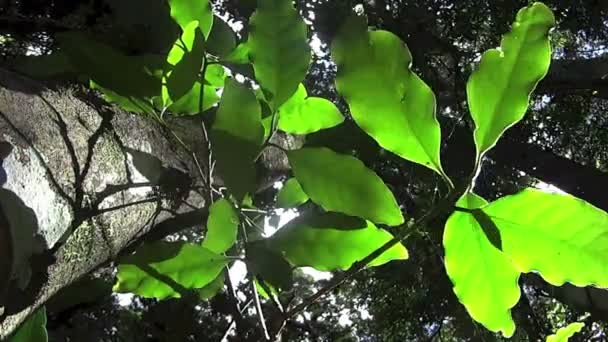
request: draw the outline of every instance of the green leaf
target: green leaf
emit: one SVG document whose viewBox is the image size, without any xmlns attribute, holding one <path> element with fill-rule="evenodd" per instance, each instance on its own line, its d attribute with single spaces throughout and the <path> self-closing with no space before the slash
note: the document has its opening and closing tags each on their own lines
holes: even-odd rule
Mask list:
<svg viewBox="0 0 608 342">
<path fill-rule="evenodd" d="M 353 16 L 347 20 L 331 46 L 332 56 L 338 67 L 335 87 L 347 102 L 355 122 L 383 148 L 394 153 L 403 158 L 425 166 L 437 172 L 447 179 L 442 169 L 440 159 L 441 132 L 435 113 L 436 106 L 433 92 L 410 68 L 412 57 L 406 45 L 395 35 L 386 31 L 368 32 L 365 18 Z"/>
<path fill-rule="evenodd" d="M 128 97 L 122 96 L 111 90 L 106 88 L 102 87 L 91 80 L 90 83 L 90 88 L 98 90 L 103 93 L 102 94 L 103 99 L 109 103 L 113 103 L 117 105 L 123 109 L 134 113 L 143 114 L 151 114 L 155 112 L 155 110 L 151 103 L 143 99 L 135 97 Z"/>
<path fill-rule="evenodd" d="M 551 50 L 548 33 L 555 23 L 554 15 L 546 5 L 537 2 L 521 9 L 518 13 L 511 32 L 507 33 L 503 38 L 499 49 L 492 49 L 485 52 L 477 69 L 472 73 L 467 84 L 468 105 L 476 127 L 474 135 L 478 158 L 484 153 L 495 145 L 497 141 L 504 131 L 522 119 L 528 107 L 530 95 L 538 83 L 547 73 L 551 60 Z"/>
<path fill-rule="evenodd" d="M 550 285 L 561 286 L 567 281 L 579 287 L 593 285 L 604 288 L 608 287 L 608 217 L 607 213 L 578 198 L 568 195 L 547 193 L 534 189 L 527 189 L 517 194 L 501 198 L 482 209 L 495 223 L 501 234 L 503 251 L 510 256 L 519 270 L 523 272 L 538 272 Z"/>
<path fill-rule="evenodd" d="M 280 293 L 275 289 L 269 284 L 265 282 L 263 286 L 261 282 L 261 281 L 257 279 L 254 279 L 254 284 L 257 290 L 259 295 L 265 299 L 270 299 L 270 294 L 274 296 L 276 296 Z M 265 285 L 268 289 L 268 292 L 264 287 Z"/>
<path fill-rule="evenodd" d="M 202 300 L 207 300 L 212 298 L 223 289 L 225 278 L 224 273 L 220 273 L 212 282 L 208 284 L 204 287 L 198 290 L 199 298 L 204 299 Z"/>
<path fill-rule="evenodd" d="M 233 79 L 227 79 L 214 124 L 210 133 L 212 143 L 213 155 L 216 160 L 218 173 L 230 191 L 239 203 L 247 193 L 253 191 L 255 187 L 255 174 L 254 161 L 260 150 L 264 140 L 264 130 L 262 126 L 260 106 L 253 92 Z"/>
<path fill-rule="evenodd" d="M 584 323 L 576 322 L 577 323 L 572 323 L 565 327 L 560 329 L 553 335 L 548 336 L 546 340 L 548 342 L 566 342 L 576 333 L 581 331 L 584 326 Z"/>
<path fill-rule="evenodd" d="M 287 154 L 295 176 L 306 194 L 316 203 L 328 211 L 336 211 L 349 215 L 361 217 L 375 222 L 394 226 L 403 223 L 404 219 L 398 204 L 392 193 L 376 173 L 369 169 L 359 160 L 351 156 L 338 154 L 327 148 L 303 148 L 290 151 Z"/>
<path fill-rule="evenodd" d="M 207 52 L 208 52 L 218 57 L 222 58 L 229 55 L 235 48 L 236 44 L 236 39 L 235 34 L 231 27 L 219 17 L 215 16 L 213 20 L 213 26 L 209 35 L 207 42 Z"/>
<path fill-rule="evenodd" d="M 292 288 L 293 282 L 292 267 L 285 259 L 282 254 L 270 248 L 266 244 L 269 240 L 263 240 L 251 243 L 247 247 L 247 254 L 248 268 L 254 277 L 267 283 L 274 291 L 283 290 L 288 290 Z"/>
<path fill-rule="evenodd" d="M 278 193 L 277 198 L 277 207 L 284 208 L 292 208 L 304 203 L 309 199 L 308 195 L 304 192 L 301 186 L 296 178 L 291 178 L 285 182 L 285 183 Z"/>
<path fill-rule="evenodd" d="M 223 269 L 227 262 L 226 258 L 198 245 L 182 242 L 171 242 L 159 241 L 143 245 L 137 249 L 135 253 L 120 260 L 118 267 L 117 281 L 112 290 L 121 293 L 130 292 L 146 298 L 152 298 L 163 299 L 171 297 L 181 298 L 180 290 L 202 288 L 213 281 Z"/>
<path fill-rule="evenodd" d="M 165 105 L 177 101 L 185 95 L 192 89 L 199 77 L 199 73 L 202 67 L 203 60 L 205 51 L 203 34 L 198 26 L 198 22 L 194 21 L 186 26 L 181 37 L 177 39 L 167 57 L 167 62 L 171 69 L 166 73 L 162 90 L 162 98 Z"/>
<path fill-rule="evenodd" d="M 247 44 L 249 48 L 249 58 L 253 65 L 256 79 L 262 88 L 272 96 L 268 97 L 271 107 L 275 110 L 295 93 L 299 83 L 303 80 L 307 72 L 311 59 L 310 47 L 307 41 L 307 26 L 294 8 L 291 0 L 258 0 L 257 9 L 251 17 L 249 23 L 250 31 Z"/>
<path fill-rule="evenodd" d="M 223 58 L 222 62 L 232 63 L 237 64 L 249 64 L 249 45 L 245 42 L 244 42 L 237 45 L 235 49 L 229 54 Z"/>
<path fill-rule="evenodd" d="M 282 228 L 269 239 L 269 246 L 275 250 L 281 252 L 290 263 L 296 266 L 311 266 L 320 271 L 347 270 L 356 262 L 361 260 L 393 238 L 389 232 L 378 228 L 372 223 L 358 218 L 351 217 L 336 213 L 324 213 L 295 218 Z M 378 266 L 393 260 L 408 259 L 408 252 L 403 245 L 398 243 L 368 264 L 368 266 Z"/>
<path fill-rule="evenodd" d="M 206 84 L 219 88 L 224 86 L 225 78 L 226 80 L 227 75 L 223 66 L 219 64 L 211 64 L 206 66 L 205 78 Z"/>
<path fill-rule="evenodd" d="M 48 341 L 48 337 L 46 327 L 47 320 L 45 307 L 41 307 L 19 327 L 13 336 L 9 338 L 8 342 L 44 342 Z"/>
<path fill-rule="evenodd" d="M 337 108 L 331 101 L 317 97 L 309 97 L 304 85 L 300 84 L 297 90 L 279 109 L 279 113 L 278 128 L 288 133 L 297 134 L 306 134 L 333 127 L 339 125 L 344 121 L 344 117 Z"/>
<path fill-rule="evenodd" d="M 131 96 L 144 98 L 159 95 L 161 88 L 161 80 L 154 75 L 154 71 L 149 69 L 145 60 L 136 56 L 127 56 L 121 52 L 107 45 L 90 39 L 85 35 L 81 33 L 70 32 L 57 34 L 61 49 L 75 69 L 84 74 L 100 86 L 113 91 L 121 96 L 127 97 Z"/>
<path fill-rule="evenodd" d="M 202 246 L 218 254 L 221 254 L 225 252 L 235 243 L 237 236 L 238 226 L 240 222 L 238 215 L 231 203 L 227 200 L 222 198 L 212 204 L 209 210 L 209 214 L 207 222 L 207 231 Z"/>
<path fill-rule="evenodd" d="M 189 91 L 177 101 L 173 103 L 168 107 L 168 111 L 177 115 L 191 115 L 199 113 L 199 102 L 201 90 L 201 85 L 198 80 Z M 218 95 L 215 87 L 204 85 L 203 104 L 203 111 L 210 109 L 218 103 L 220 99 Z"/>
<path fill-rule="evenodd" d="M 506 336 L 512 336 L 515 330 L 515 326 L 509 310 L 519 301 L 520 291 L 518 284 L 519 272 L 512 263 L 508 256 L 493 246 L 472 214 L 464 212 L 456 211 L 447 220 L 443 237 L 443 243 L 445 250 L 444 258 L 446 271 L 454 286 L 454 291 L 461 303 L 465 306 L 471 317 L 482 324 L 490 330 L 495 332 L 500 331 Z M 469 209 L 478 209 L 487 203 L 479 196 L 470 193 L 465 195 L 458 201 L 457 206 Z"/>
<path fill-rule="evenodd" d="M 206 38 L 208 37 L 211 31 L 214 19 L 212 10 L 208 0 L 169 0 L 169 3 L 171 11 L 171 15 L 181 28 L 186 32 L 186 26 L 193 21 L 199 21 L 198 25 Z"/>
</svg>

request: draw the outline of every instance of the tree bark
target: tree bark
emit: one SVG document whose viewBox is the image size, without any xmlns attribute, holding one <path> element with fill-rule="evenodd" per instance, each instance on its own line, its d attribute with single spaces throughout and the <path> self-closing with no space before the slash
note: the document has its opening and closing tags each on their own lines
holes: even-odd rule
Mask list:
<svg viewBox="0 0 608 342">
<path fill-rule="evenodd" d="M 78 89 L 52 90 L 16 74 L 0 69 L 0 139 L 3 149 L 2 171 L 6 174 L 0 193 L 0 211 L 7 220 L 0 220 L 0 256 L 11 258 L 0 277 L 0 307 L 4 313 L 0 318 L 0 340 L 8 337 L 16 327 L 55 293 L 101 265 L 113 260 L 126 248 L 146 239 L 159 238 L 181 229 L 198 225 L 206 220 L 205 198 L 196 190 L 201 184 L 198 170 L 189 151 L 163 127 L 150 119 L 121 111 L 103 104 L 94 96 Z M 182 137 L 189 148 L 201 157 L 206 154 L 199 125 L 184 125 Z M 2 293 L 3 282 L 8 288 Z"/>
<path fill-rule="evenodd" d="M 594 96 L 608 100 L 608 57 L 599 57 L 590 59 L 562 60 L 553 60 L 548 74 L 539 85 L 538 92 L 543 93 L 570 94 L 576 91 L 591 91 Z"/>
</svg>

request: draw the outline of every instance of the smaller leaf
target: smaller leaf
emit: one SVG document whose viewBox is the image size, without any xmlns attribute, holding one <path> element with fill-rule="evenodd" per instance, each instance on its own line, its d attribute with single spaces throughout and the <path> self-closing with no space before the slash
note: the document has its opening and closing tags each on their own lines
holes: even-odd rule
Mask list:
<svg viewBox="0 0 608 342">
<path fill-rule="evenodd" d="M 227 75 L 225 71 L 223 66 L 219 64 L 211 64 L 206 66 L 205 80 L 206 84 L 216 87 L 223 87 Z"/>
<path fill-rule="evenodd" d="M 201 90 L 201 84 L 197 81 L 189 91 L 189 92 L 168 107 L 168 111 L 176 115 L 190 115 L 199 114 L 199 102 Z M 216 91 L 215 87 L 204 85 L 203 102 L 203 111 L 210 109 L 218 103 L 220 99 Z"/>
<path fill-rule="evenodd" d="M 291 178 L 285 182 L 285 183 L 278 193 L 277 198 L 277 207 L 284 208 L 292 208 L 304 203 L 309 199 L 308 195 L 302 190 L 301 186 L 296 178 Z"/>
<path fill-rule="evenodd" d="M 164 78 L 164 83 L 162 91 L 163 103 L 167 105 L 178 100 L 188 93 L 192 89 L 199 77 L 199 73 L 202 66 L 204 55 L 204 38 L 197 21 L 193 21 L 186 26 L 182 35 L 174 44 L 167 57 L 167 64 L 173 68 L 167 72 Z"/>
<path fill-rule="evenodd" d="M 239 64 L 249 64 L 249 46 L 246 41 L 237 45 L 233 51 L 222 59 L 222 62 L 228 63 Z"/>
<path fill-rule="evenodd" d="M 215 16 L 213 20 L 213 26 L 208 38 L 207 43 L 207 52 L 221 58 L 226 56 L 230 54 L 235 48 L 236 44 L 236 39 L 235 34 L 231 27 L 219 17 Z"/>
<path fill-rule="evenodd" d="M 274 295 L 272 296 L 276 296 L 279 294 L 277 290 L 272 287 L 272 286 L 265 282 L 264 282 L 262 286 L 262 281 L 257 279 L 254 279 L 254 284 L 257 290 L 259 295 L 265 299 L 270 299 L 270 294 Z M 264 286 L 268 288 L 268 292 L 264 287 Z"/>
<path fill-rule="evenodd" d="M 241 202 L 246 193 L 253 191 L 255 187 L 255 174 L 254 161 L 260 150 L 264 137 L 264 131 L 261 120 L 261 113 L 260 106 L 253 92 L 233 79 L 226 79 L 226 83 L 214 123 L 210 134 L 211 138 L 213 153 L 216 160 L 218 173 L 237 202 Z"/>
<path fill-rule="evenodd" d="M 198 290 L 199 298 L 206 300 L 213 298 L 216 295 L 222 290 L 224 285 L 225 279 L 224 273 L 220 273 L 212 282 L 208 284 L 204 287 Z"/>
<path fill-rule="evenodd" d="M 561 328 L 554 334 L 547 337 L 546 342 L 566 342 L 570 340 L 568 339 L 575 334 L 581 331 L 585 324 L 580 322 L 575 322 L 577 323 L 572 323 L 565 327 Z"/>
<path fill-rule="evenodd" d="M 206 38 L 208 37 L 211 31 L 214 20 L 212 9 L 208 0 L 169 0 L 169 3 L 171 11 L 171 16 L 185 32 L 187 25 L 193 21 L 198 21 L 198 25 Z"/>
<path fill-rule="evenodd" d="M 296 266 L 311 266 L 320 271 L 345 270 L 351 267 L 354 263 L 363 259 L 394 237 L 389 232 L 378 228 L 368 221 L 336 213 L 324 213 L 298 217 L 291 221 L 271 237 L 268 243 L 271 248 L 282 253 L 289 262 Z M 408 252 L 402 244 L 398 243 L 367 265 L 370 266 L 378 266 L 393 260 L 408 259 Z"/>
<path fill-rule="evenodd" d="M 222 198 L 211 205 L 207 222 L 207 232 L 203 241 L 202 246 L 218 254 L 221 254 L 227 251 L 236 241 L 239 223 L 240 223 L 238 215 L 231 203 L 227 200 Z"/>
<path fill-rule="evenodd" d="M 252 242 L 247 247 L 247 255 L 248 267 L 251 273 L 257 278 L 264 281 L 276 290 L 289 290 L 293 285 L 292 266 L 284 259 L 283 255 L 271 249 L 265 244 L 267 240 Z"/>
<path fill-rule="evenodd" d="M 337 108 L 331 101 L 317 97 L 309 97 L 304 86 L 300 84 L 297 91 L 279 108 L 279 114 L 278 127 L 285 132 L 295 134 L 306 134 L 333 127 L 339 125 L 344 121 L 344 117 Z"/>
<path fill-rule="evenodd" d="M 159 241 L 142 245 L 134 254 L 122 258 L 118 266 L 117 281 L 113 288 L 114 292 L 124 293 L 129 292 L 148 298 L 164 299 L 171 297 L 179 298 L 183 289 L 196 289 L 201 288 L 212 282 L 222 271 L 227 262 L 226 258 L 198 245 L 182 242 L 173 242 Z"/>
<path fill-rule="evenodd" d="M 255 72 L 255 78 L 263 89 L 271 96 L 267 98 L 272 109 L 277 110 L 296 91 L 299 84 L 305 77 L 311 60 L 311 49 L 307 41 L 307 26 L 293 5 L 292 1 L 278 0 L 258 0 L 258 5 L 255 12 L 251 16 L 249 22 L 249 35 L 248 39 L 249 57 Z"/>
<path fill-rule="evenodd" d="M 141 114 L 151 114 L 155 112 L 154 108 L 148 101 L 132 96 L 128 97 L 122 96 L 111 90 L 106 88 L 102 87 L 91 80 L 90 83 L 90 88 L 98 90 L 102 92 L 104 100 L 109 103 L 113 103 L 117 105 L 123 109 L 130 112 Z"/>
<path fill-rule="evenodd" d="M 316 203 L 328 211 L 337 211 L 348 215 L 361 217 L 379 223 L 390 225 L 398 225 L 404 222 L 403 216 L 394 196 L 378 175 L 368 168 L 359 160 L 351 156 L 338 154 L 326 148 L 303 148 L 290 151 L 287 154 L 295 176 L 306 194 Z"/>
<path fill-rule="evenodd" d="M 48 342 L 48 337 L 46 328 L 47 320 L 46 311 L 45 307 L 41 307 L 26 321 L 19 327 L 13 336 L 9 338 L 8 342 Z"/>
</svg>

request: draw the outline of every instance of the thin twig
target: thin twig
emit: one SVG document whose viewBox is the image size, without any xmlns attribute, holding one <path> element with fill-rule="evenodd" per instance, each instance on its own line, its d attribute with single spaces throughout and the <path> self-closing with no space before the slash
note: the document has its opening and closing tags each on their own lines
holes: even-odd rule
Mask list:
<svg viewBox="0 0 608 342">
<path fill-rule="evenodd" d="M 259 320 L 260 321 L 260 325 L 265 338 L 265 340 L 269 341 L 270 337 L 263 313 L 259 296 L 259 294 L 256 287 L 254 282 L 252 280 L 250 283 L 252 288 L 255 305 L 256 312 Z"/>
</svg>

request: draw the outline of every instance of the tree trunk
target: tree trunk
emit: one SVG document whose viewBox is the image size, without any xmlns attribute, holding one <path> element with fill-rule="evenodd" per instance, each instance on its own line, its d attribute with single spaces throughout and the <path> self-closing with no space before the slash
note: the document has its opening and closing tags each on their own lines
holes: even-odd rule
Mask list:
<svg viewBox="0 0 608 342">
<path fill-rule="evenodd" d="M 0 69 L 0 154 L 2 158 L 0 201 L 0 260 L 0 305 L 0 341 L 10 335 L 16 327 L 55 293 L 99 266 L 114 259 L 126 248 L 146 239 L 159 238 L 176 231 L 201 224 L 206 218 L 205 201 L 196 189 L 201 185 L 199 173 L 186 146 L 200 156 L 204 155 L 203 143 L 200 125 L 183 126 L 185 145 L 179 144 L 166 128 L 147 118 L 127 113 L 104 105 L 93 96 L 77 89 L 53 90 L 13 73 Z M 173 127 L 175 133 L 181 129 Z"/>
</svg>

